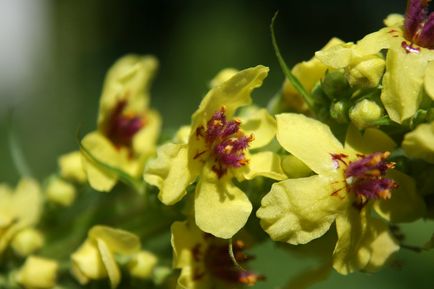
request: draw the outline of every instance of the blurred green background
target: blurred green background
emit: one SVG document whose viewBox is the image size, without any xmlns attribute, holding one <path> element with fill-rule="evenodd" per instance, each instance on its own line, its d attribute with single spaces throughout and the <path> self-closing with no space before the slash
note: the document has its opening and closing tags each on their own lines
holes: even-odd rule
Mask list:
<svg viewBox="0 0 434 289">
<path fill-rule="evenodd" d="M 152 105 L 163 114 L 165 128 L 174 128 L 189 122 L 190 116 L 207 90 L 208 81 L 222 68 L 233 67 L 240 69 L 260 64 L 271 67 L 271 71 L 262 88 L 254 94 L 258 103 L 265 104 L 279 88 L 283 79 L 271 45 L 269 27 L 271 18 L 277 9 L 280 13 L 276 23 L 276 32 L 283 54 L 290 65 L 309 58 L 333 36 L 349 41 L 355 41 L 382 26 L 382 18 L 393 12 L 403 12 L 406 4 L 404 0 L 372 0 L 356 1 L 340 0 L 282 1 L 247 0 L 237 1 L 164 0 L 158 1 L 131 0 L 127 1 L 115 0 L 0 0 L 0 181 L 14 183 L 19 179 L 8 148 L 7 117 L 13 110 L 13 126 L 27 160 L 35 176 L 42 179 L 57 169 L 57 156 L 77 148 L 76 131 L 80 126 L 83 133 L 92 130 L 95 126 L 98 101 L 105 72 L 117 58 L 127 53 L 154 54 L 160 59 L 160 68 L 152 89 Z M 333 273 L 330 280 L 312 288 L 434 288 L 433 253 L 420 255 L 412 252 L 402 252 L 395 257 L 403 266 L 388 267 L 378 274 L 354 274 L 347 278 Z M 268 274 L 268 281 L 261 288 L 275 288 L 304 266 L 309 266 L 309 261 L 299 260 L 267 243 L 256 252 L 267 257 L 257 262 L 258 270 Z M 418 243 L 429 238 L 434 224 L 421 221 L 408 229 L 411 242 Z"/>
</svg>

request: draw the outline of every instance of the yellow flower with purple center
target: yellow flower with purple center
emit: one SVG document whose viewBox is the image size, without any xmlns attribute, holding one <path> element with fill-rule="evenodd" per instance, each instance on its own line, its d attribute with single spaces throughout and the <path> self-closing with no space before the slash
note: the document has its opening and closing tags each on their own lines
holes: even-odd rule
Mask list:
<svg viewBox="0 0 434 289">
<path fill-rule="evenodd" d="M 381 85 L 381 99 L 392 121 L 401 123 L 415 114 L 425 95 L 434 100 L 434 13 L 428 14 L 428 0 L 409 0 L 405 16 L 394 14 L 390 15 L 385 21 L 386 27 L 366 36 L 355 44 L 348 43 L 332 48 L 327 51 L 317 52 L 316 57 L 323 63 L 332 68 L 345 68 L 358 61 L 379 55 L 382 50 L 386 49 L 386 66 Z M 377 75 L 381 70 L 376 71 L 375 67 L 368 66 L 364 70 L 366 75 Z"/>
<path fill-rule="evenodd" d="M 157 60 L 151 56 L 143 56 L 129 55 L 118 60 L 108 72 L 100 101 L 97 130 L 86 135 L 81 142 L 86 151 L 82 151 L 83 167 L 76 166 L 76 160 L 71 157 L 70 162 L 62 162 L 62 170 L 73 176 L 79 176 L 81 172 L 70 172 L 66 167 L 70 165 L 77 170 L 84 170 L 90 184 L 95 190 L 108 191 L 116 184 L 118 177 L 115 173 L 100 166 L 95 160 L 120 170 L 135 178 L 142 174 L 144 164 L 147 158 L 154 153 L 161 124 L 160 116 L 157 112 L 148 108 L 149 98 L 149 86 L 157 66 Z M 94 158 L 89 157 L 89 153 Z"/>
<path fill-rule="evenodd" d="M 279 155 L 266 151 L 250 153 L 250 149 L 256 149 L 267 145 L 273 138 L 275 134 L 275 120 L 263 109 L 252 109 L 239 119 L 232 118 L 236 110 L 251 103 L 251 93 L 253 89 L 261 85 L 268 72 L 268 67 L 258 66 L 235 73 L 231 73 L 218 81 L 203 99 L 199 107 L 193 115 L 188 138 L 178 138 L 181 143 L 169 143 L 162 146 L 158 149 L 157 158 L 149 162 L 145 171 L 145 181 L 160 188 L 159 198 L 165 205 L 173 205 L 179 201 L 185 196 L 188 186 L 197 180 L 194 199 L 194 207 L 195 221 L 201 230 L 222 238 L 231 238 L 246 222 L 253 208 L 246 194 L 233 184 L 232 179 L 236 178 L 240 181 L 253 178 L 257 176 L 263 176 L 275 179 L 282 179 L 286 177 L 281 168 Z"/>
<path fill-rule="evenodd" d="M 417 193 L 414 181 L 406 175 L 393 169 L 394 164 L 388 161 L 389 153 L 395 148 L 395 144 L 386 134 L 376 129 L 366 129 L 363 135 L 353 127 L 349 127 L 344 146 L 334 137 L 328 126 L 316 120 L 295 114 L 277 114 L 277 139 L 284 149 L 302 161 L 316 174 L 305 178 L 290 179 L 273 184 L 270 192 L 263 198 L 261 207 L 257 213 L 262 226 L 272 239 L 293 244 L 304 244 L 324 235 L 335 222 L 338 240 L 333 253 L 333 265 L 336 270 L 343 274 L 358 270 L 372 271 L 382 266 L 389 256 L 400 248 L 389 231 L 387 223 L 371 214 L 372 207 L 380 217 L 393 222 L 411 221 L 423 216 L 425 209 L 424 203 Z"/>
<path fill-rule="evenodd" d="M 178 279 L 178 284 L 177 288 L 197 289 L 202 288 L 240 288 L 244 285 L 254 285 L 258 281 L 264 280 L 264 276 L 243 269 L 236 265 L 229 255 L 229 243 L 225 240 L 219 239 L 209 234 L 203 232 L 192 222 L 184 221 L 186 222 L 175 222 L 172 226 L 172 245 L 174 253 L 174 267 L 181 269 L 181 273 Z M 254 257 L 243 253 L 247 246 L 242 240 L 238 239 L 232 243 L 233 256 L 238 264 L 244 265 Z"/>
</svg>

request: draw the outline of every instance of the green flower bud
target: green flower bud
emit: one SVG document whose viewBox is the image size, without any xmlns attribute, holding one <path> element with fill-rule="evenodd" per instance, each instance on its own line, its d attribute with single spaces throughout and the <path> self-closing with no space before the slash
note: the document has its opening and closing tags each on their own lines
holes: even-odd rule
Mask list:
<svg viewBox="0 0 434 289">
<path fill-rule="evenodd" d="M 349 116 L 352 122 L 357 128 L 362 129 L 372 126 L 373 122 L 379 119 L 383 116 L 383 109 L 375 102 L 371 100 L 365 99 L 356 104 L 350 111 Z"/>
<path fill-rule="evenodd" d="M 351 87 L 364 88 L 372 88 L 377 87 L 383 75 L 385 67 L 385 62 L 383 58 L 379 56 L 375 55 L 370 55 L 359 61 L 353 64 L 347 69 L 346 74 L 349 83 Z"/>
<path fill-rule="evenodd" d="M 132 260 L 128 263 L 128 267 L 129 273 L 133 276 L 137 278 L 145 279 L 149 279 L 151 276 L 156 265 L 158 261 L 157 257 L 153 254 L 147 251 L 141 251 L 133 256 Z"/>
<path fill-rule="evenodd" d="M 402 143 L 402 146 L 407 155 L 412 158 L 422 159 L 430 163 L 434 163 L 434 122 L 430 122 L 432 123 L 427 123 L 417 126 L 416 129 L 406 134 Z"/>
<path fill-rule="evenodd" d="M 42 247 L 44 243 L 44 238 L 42 234 L 37 230 L 33 228 L 26 228 L 15 235 L 12 241 L 11 245 L 14 251 L 19 255 L 24 257 L 29 255 L 33 253 Z"/>
<path fill-rule="evenodd" d="M 52 177 L 49 182 L 46 191 L 47 199 L 50 201 L 63 206 L 70 206 L 75 199 L 76 193 L 75 187 L 69 183 L 62 180 L 62 179 L 56 177 Z"/>
<path fill-rule="evenodd" d="M 330 106 L 330 116 L 334 119 L 339 123 L 347 123 L 348 121 L 348 115 L 347 117 L 348 111 L 348 103 L 345 101 L 337 101 Z"/>
<path fill-rule="evenodd" d="M 299 178 L 308 176 L 312 174 L 312 173 L 311 169 L 307 166 L 300 160 L 294 156 L 292 155 L 287 155 L 282 158 L 282 162 L 281 164 L 284 171 L 288 178 Z"/>
<path fill-rule="evenodd" d="M 59 266 L 57 262 L 50 259 L 43 258 L 31 256 L 26 259 L 25 263 L 16 276 L 17 282 L 29 289 L 47 289 L 52 288 L 56 285 L 57 274 Z"/>
<path fill-rule="evenodd" d="M 321 86 L 326 95 L 332 100 L 337 99 L 341 99 L 350 96 L 352 92 L 352 90 L 345 76 L 343 69 L 328 71 L 321 83 Z"/>
</svg>

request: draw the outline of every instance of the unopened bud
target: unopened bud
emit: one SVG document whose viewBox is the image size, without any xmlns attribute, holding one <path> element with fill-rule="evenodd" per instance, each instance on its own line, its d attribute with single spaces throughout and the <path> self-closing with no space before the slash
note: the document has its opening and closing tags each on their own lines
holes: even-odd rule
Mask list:
<svg viewBox="0 0 434 289">
<path fill-rule="evenodd" d="M 347 80 L 343 68 L 338 70 L 333 70 L 328 72 L 325 76 L 321 83 L 321 86 L 326 95 L 332 100 L 345 98 L 351 95 L 352 90 Z"/>
<path fill-rule="evenodd" d="M 352 122 L 357 128 L 361 129 L 366 128 L 372 126 L 373 122 L 381 118 L 383 114 L 383 109 L 375 102 L 371 100 L 365 99 L 356 104 L 351 110 L 349 115 Z"/>
<path fill-rule="evenodd" d="M 62 180 L 62 179 L 56 177 L 52 177 L 49 181 L 46 191 L 46 193 L 48 200 L 60 205 L 65 206 L 70 206 L 75 199 L 76 193 L 75 187 L 69 183 Z"/>
<path fill-rule="evenodd" d="M 385 62 L 383 58 L 379 56 L 375 55 L 366 58 L 350 66 L 347 71 L 347 78 L 349 83 L 351 87 L 364 88 L 372 88 L 377 87 L 383 75 L 385 67 Z"/>
<path fill-rule="evenodd" d="M 339 123 L 347 123 L 348 121 L 348 115 L 347 117 L 348 111 L 348 103 L 345 101 L 338 101 L 330 105 L 330 116 L 334 119 Z"/>
<path fill-rule="evenodd" d="M 17 282 L 21 284 L 24 287 L 30 289 L 46 289 L 53 288 L 56 284 L 57 275 L 59 266 L 57 262 L 50 259 L 43 258 L 31 256 L 26 259 L 25 263 L 16 276 Z"/>
<path fill-rule="evenodd" d="M 157 257 L 153 254 L 149 252 L 145 251 L 141 251 L 133 256 L 132 260 L 128 263 L 128 267 L 129 273 L 133 276 L 137 278 L 145 279 L 149 279 L 151 276 L 156 265 L 158 261 Z"/>
<path fill-rule="evenodd" d="M 19 255 L 23 257 L 31 254 L 42 247 L 44 243 L 44 238 L 42 234 L 37 230 L 33 228 L 27 228 L 22 230 L 15 235 L 11 243 L 13 250 Z"/>
</svg>

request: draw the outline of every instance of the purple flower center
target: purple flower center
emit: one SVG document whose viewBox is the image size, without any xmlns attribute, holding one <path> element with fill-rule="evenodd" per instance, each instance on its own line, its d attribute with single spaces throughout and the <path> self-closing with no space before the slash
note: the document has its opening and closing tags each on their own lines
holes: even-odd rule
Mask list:
<svg viewBox="0 0 434 289">
<path fill-rule="evenodd" d="M 196 266 L 193 270 L 193 280 L 201 280 L 206 274 L 210 274 L 211 276 L 227 283 L 234 284 L 255 285 L 257 281 L 264 280 L 265 277 L 243 269 L 234 264 L 233 260 L 229 257 L 228 247 L 227 243 L 220 240 L 210 235 L 206 235 L 205 240 L 210 243 L 205 249 L 202 244 L 198 244 L 191 249 L 192 254 L 195 262 L 204 264 L 205 271 L 199 268 L 203 266 Z M 240 240 L 236 240 L 233 244 L 233 250 L 234 256 L 238 264 L 244 264 L 255 257 L 247 255 L 243 252 L 246 248 L 246 245 Z"/>
<path fill-rule="evenodd" d="M 407 40 L 410 41 L 410 45 L 403 41 L 402 47 L 408 52 L 416 52 L 411 45 L 414 43 L 422 47 L 430 49 L 434 49 L 434 12 L 428 13 L 428 7 L 430 0 L 408 0 L 407 7 L 405 15 L 404 28 L 404 35 Z M 411 50 L 405 49 L 409 47 L 413 49 Z"/>
<path fill-rule="evenodd" d="M 106 123 L 105 130 L 105 134 L 112 143 L 118 148 L 123 147 L 121 146 L 130 148 L 132 144 L 132 140 L 134 136 L 144 125 L 144 118 L 140 116 L 134 115 L 130 115 L 123 113 L 127 103 L 126 101 L 120 101 L 116 105 Z"/>
<path fill-rule="evenodd" d="M 213 159 L 215 163 L 212 168 L 219 178 L 220 178 L 227 172 L 228 168 L 238 168 L 247 164 L 248 162 L 244 152 L 248 147 L 250 142 L 254 139 L 253 135 L 247 136 L 240 130 L 240 122 L 236 120 L 229 121 L 226 119 L 224 106 L 219 111 L 215 112 L 211 118 L 207 122 L 206 127 L 201 126 L 196 129 L 196 137 L 205 141 L 205 150 L 198 152 L 194 157 L 194 159 L 205 157 L 209 154 Z"/>
<path fill-rule="evenodd" d="M 389 152 L 377 152 L 367 155 L 357 155 L 358 159 L 347 163 L 348 156 L 344 154 L 333 154 L 332 157 L 338 164 L 341 163 L 345 165 L 344 174 L 347 191 L 355 195 L 356 199 L 355 205 L 358 207 L 362 207 L 371 199 L 389 199 L 391 196 L 391 190 L 397 187 L 397 183 L 393 180 L 385 177 L 388 170 L 394 168 L 394 163 L 386 161 L 390 154 Z"/>
</svg>

